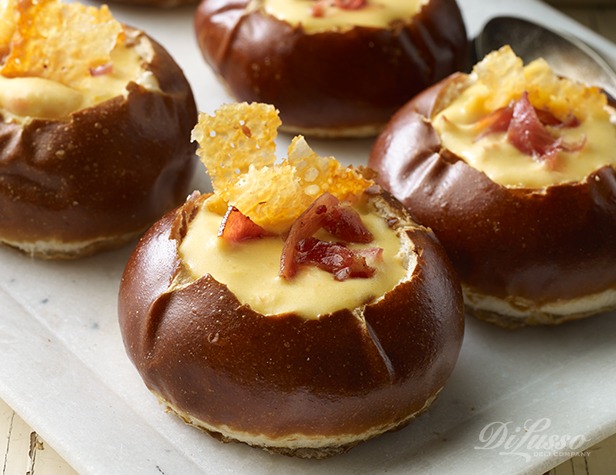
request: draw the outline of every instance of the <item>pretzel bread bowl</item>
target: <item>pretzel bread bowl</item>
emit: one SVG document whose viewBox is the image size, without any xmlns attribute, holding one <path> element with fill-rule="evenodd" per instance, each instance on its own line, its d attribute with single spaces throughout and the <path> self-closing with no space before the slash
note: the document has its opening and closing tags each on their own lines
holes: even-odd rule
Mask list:
<svg viewBox="0 0 616 475">
<path fill-rule="evenodd" d="M 127 264 L 119 291 L 119 321 L 126 349 L 148 388 L 176 415 L 224 441 L 238 441 L 274 452 L 306 458 L 321 458 L 344 452 L 358 443 L 404 425 L 430 406 L 452 372 L 463 338 L 463 306 L 461 290 L 444 250 L 429 230 L 414 223 L 398 201 L 375 188 L 367 170 L 345 169 L 335 159 L 318 157 L 300 136 L 291 143 L 288 158 L 274 165 L 273 138 L 279 123 L 273 106 L 238 104 L 221 108 L 214 117 L 202 115 L 194 133 L 214 185 L 214 195 L 192 194 L 185 204 L 162 218 L 143 236 Z"/>
<path fill-rule="evenodd" d="M 379 182 L 408 207 L 417 221 L 432 228 L 446 249 L 461 279 L 467 307 L 478 317 L 506 327 L 560 323 L 616 308 L 616 111 L 601 91 L 554 75 L 545 61 L 538 60 L 525 66 L 508 46 L 487 56 L 470 75 L 456 74 L 417 96 L 397 113 L 374 145 L 368 164 L 379 173 Z"/>
<path fill-rule="evenodd" d="M 106 7 L 87 7 L 76 3 L 64 4 L 54 0 L 42 0 L 37 2 L 10 1 L 3 3 L 5 21 L 0 26 L 0 117 L 0 241 L 34 256 L 44 258 L 74 258 L 121 245 L 141 233 L 158 218 L 185 199 L 195 164 L 195 147 L 190 142 L 190 132 L 198 114 L 190 87 L 179 67 L 165 50 L 143 32 L 118 23 Z"/>
<path fill-rule="evenodd" d="M 198 43 L 206 61 L 237 100 L 270 103 L 279 109 L 283 123 L 282 130 L 307 135 L 330 137 L 375 136 L 395 111 L 421 90 L 463 67 L 466 60 L 467 40 L 464 22 L 455 0 L 304 0 L 202 0 L 195 14 L 195 27 Z"/>
</svg>

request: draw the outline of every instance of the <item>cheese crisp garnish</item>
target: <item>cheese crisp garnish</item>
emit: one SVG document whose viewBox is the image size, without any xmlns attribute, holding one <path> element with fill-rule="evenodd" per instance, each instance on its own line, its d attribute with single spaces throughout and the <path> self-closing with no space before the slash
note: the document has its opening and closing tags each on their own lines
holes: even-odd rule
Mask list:
<svg viewBox="0 0 616 475">
<path fill-rule="evenodd" d="M 474 107 L 477 114 L 486 114 L 499 108 L 507 106 L 512 100 L 517 100 L 526 91 L 533 107 L 548 110 L 561 120 L 565 120 L 572 113 L 582 121 L 589 115 L 600 115 L 607 118 L 608 114 L 605 108 L 607 101 L 606 97 L 597 87 L 590 87 L 555 75 L 547 62 L 540 58 L 524 66 L 522 59 L 518 57 L 509 46 L 505 46 L 488 55 L 474 67 L 473 74 L 476 79 L 476 84 L 484 86 L 474 92 Z"/>
<path fill-rule="evenodd" d="M 160 87 L 154 73 L 148 68 L 156 52 L 144 33 L 135 29 L 127 29 L 113 18 L 107 5 L 99 8 L 73 3 L 62 4 L 60 0 L 0 0 L 0 113 L 3 120 L 8 122 L 27 123 L 33 119 L 57 119 L 66 118 L 73 112 L 95 106 L 112 98 L 129 95 L 128 84 L 134 82 L 149 91 L 158 91 Z"/>
<path fill-rule="evenodd" d="M 281 122 L 275 108 L 271 105 L 242 103 L 222 106 L 213 116 L 201 113 L 199 121 L 193 130 L 192 138 L 199 143 L 198 154 L 209 173 L 215 195 L 227 205 L 231 205 L 264 229 L 277 234 L 284 233 L 304 210 L 322 193 L 329 192 L 340 200 L 353 200 L 375 183 L 359 170 L 344 167 L 332 157 L 319 157 L 308 145 L 302 136 L 294 138 L 288 150 L 288 158 L 277 161 L 275 139 Z"/>
<path fill-rule="evenodd" d="M 11 34 L 12 25 L 5 17 L 0 27 L 0 38 L 3 42 L 1 49 L 5 51 L 10 50 L 0 73 L 6 77 L 38 77 L 52 80 L 71 87 L 77 87 L 84 77 L 88 77 L 93 70 L 110 63 L 111 59 L 110 54 L 121 36 L 123 29 L 121 24 L 113 18 L 107 6 L 97 8 L 76 3 L 64 4 L 56 0 L 4 0 L 2 10 L 16 13 L 17 21 Z"/>
<path fill-rule="evenodd" d="M 11 40 L 16 29 L 17 14 L 17 1 L 3 0 L 0 3 L 0 57 L 5 58 L 10 51 L 10 46 Z"/>
</svg>

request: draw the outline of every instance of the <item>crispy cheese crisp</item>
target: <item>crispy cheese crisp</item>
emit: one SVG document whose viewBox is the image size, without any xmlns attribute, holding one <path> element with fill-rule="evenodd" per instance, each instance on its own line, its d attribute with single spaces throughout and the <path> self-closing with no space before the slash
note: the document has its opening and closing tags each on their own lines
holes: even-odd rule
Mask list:
<svg viewBox="0 0 616 475">
<path fill-rule="evenodd" d="M 114 19 L 107 6 L 103 5 L 100 9 L 92 6 L 87 6 L 76 3 L 64 4 L 57 0 L 4 0 L 8 3 L 7 10 L 16 9 L 16 26 L 10 37 L 10 51 L 0 72 L 4 77 L 38 77 L 53 80 L 74 88 L 96 68 L 111 63 L 111 52 L 122 35 L 123 29 L 122 25 Z M 0 24 L 0 40 L 5 42 L 10 30 L 10 23 L 5 16 L 4 23 Z"/>
<path fill-rule="evenodd" d="M 271 105 L 242 103 L 222 106 L 213 116 L 200 114 L 199 121 L 193 130 L 192 138 L 199 143 L 198 154 L 206 167 L 211 178 L 214 193 L 228 205 L 234 206 L 254 222 L 270 232 L 279 234 L 284 233 L 304 210 L 322 193 L 329 192 L 341 200 L 353 200 L 375 183 L 360 170 L 342 166 L 334 157 L 321 157 L 312 150 L 301 135 L 295 138 L 288 149 L 288 158 L 277 160 L 275 139 L 281 122 L 275 108 Z"/>
<path fill-rule="evenodd" d="M 360 196 L 366 189 L 374 184 L 367 170 L 357 170 L 352 167 L 344 167 L 333 157 L 321 157 L 312 150 L 302 136 L 296 136 L 288 148 L 288 161 L 294 166 L 304 185 L 304 193 L 313 199 L 328 191 L 340 200 L 352 201 L 355 197 Z"/>
<path fill-rule="evenodd" d="M 262 104 L 252 104 L 242 103 L 234 105 L 224 106 L 212 116 L 201 113 L 199 117 L 199 122 L 192 132 L 193 140 L 200 144 L 198 155 L 208 171 L 214 188 L 219 195 L 225 197 L 228 184 L 232 186 L 239 175 L 247 173 L 251 164 L 257 167 L 273 164 L 276 159 L 276 147 L 275 143 L 278 127 L 282 124 L 273 106 Z"/>
<path fill-rule="evenodd" d="M 530 101 L 536 108 L 550 110 L 559 120 L 564 120 L 573 113 L 578 119 L 583 120 L 590 115 L 608 115 L 606 110 L 607 98 L 598 88 L 585 85 L 556 75 L 544 59 L 538 59 L 524 66 L 522 61 L 509 46 L 505 46 L 500 49 L 487 55 L 483 60 L 476 65 L 473 71 L 478 81 L 486 86 L 484 96 L 477 99 L 483 101 L 487 113 L 502 107 L 507 106 L 510 101 L 519 99 L 524 91 L 528 92 Z"/>
<path fill-rule="evenodd" d="M 17 1 L 13 0 L 0 0 L 0 58 L 4 58 L 9 54 L 13 35 L 16 29 L 16 25 L 18 16 L 17 7 Z"/>
</svg>

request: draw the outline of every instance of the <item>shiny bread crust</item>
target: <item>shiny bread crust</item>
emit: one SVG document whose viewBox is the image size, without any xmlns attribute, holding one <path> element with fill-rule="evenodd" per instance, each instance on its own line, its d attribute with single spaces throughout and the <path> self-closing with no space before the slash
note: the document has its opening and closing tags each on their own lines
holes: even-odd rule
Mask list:
<svg viewBox="0 0 616 475">
<path fill-rule="evenodd" d="M 300 27 L 295 27 L 266 13 L 261 3 L 249 0 L 202 0 L 195 14 L 196 37 L 204 58 L 228 89 L 229 93 L 239 101 L 271 103 L 279 109 L 285 131 L 323 137 L 355 137 L 376 135 L 395 111 L 420 91 L 452 73 L 464 68 L 467 57 L 467 37 L 462 15 L 455 0 L 430 0 L 417 15 L 383 29 L 359 27 L 344 32 L 336 31 L 308 34 Z"/>
<path fill-rule="evenodd" d="M 197 119 L 197 110 L 190 86 L 179 67 L 163 47 L 140 31 L 128 27 L 129 34 L 146 38 L 154 52 L 152 61 L 146 66 L 159 81 L 160 91 L 148 90 L 132 81 L 127 87 L 128 94 L 76 112 L 63 120 L 34 119 L 25 124 L 0 120 L 0 241 L 42 258 L 75 258 L 121 245 L 140 234 L 153 222 L 185 199 L 195 165 L 195 145 L 190 143 L 190 133 Z"/>
<path fill-rule="evenodd" d="M 303 457 L 321 457 L 344 451 L 361 441 L 405 424 L 429 405 L 450 375 L 457 359 L 463 336 L 463 306 L 460 285 L 441 246 L 430 231 L 413 223 L 401 205 L 385 195 L 371 198 L 387 215 L 418 260 L 411 277 L 371 304 L 307 320 L 291 313 L 266 317 L 241 304 L 227 287 L 207 275 L 195 280 L 185 278 L 177 248 L 195 211 L 195 198 L 162 218 L 143 236 L 127 264 L 119 291 L 119 320 L 125 347 L 148 388 L 186 421 L 226 440 L 236 440 L 274 452 Z"/>
<path fill-rule="evenodd" d="M 461 279 L 468 309 L 478 317 L 508 328 L 529 325 L 556 324 L 616 308 L 616 172 L 610 165 L 594 171 L 583 181 L 552 186 L 542 189 L 509 188 L 495 183 L 486 176 L 443 147 L 429 119 L 464 87 L 464 74 L 455 74 L 416 96 L 396 114 L 374 144 L 368 164 L 377 171 L 379 183 L 408 207 L 414 219 L 433 230 L 446 249 Z"/>
</svg>

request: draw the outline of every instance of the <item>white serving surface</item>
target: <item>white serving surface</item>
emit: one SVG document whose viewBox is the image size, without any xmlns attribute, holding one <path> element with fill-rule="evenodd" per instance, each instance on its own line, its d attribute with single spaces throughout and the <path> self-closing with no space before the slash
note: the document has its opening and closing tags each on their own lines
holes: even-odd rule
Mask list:
<svg viewBox="0 0 616 475">
<path fill-rule="evenodd" d="M 263 474 L 365 473 L 506 474 L 541 473 L 573 455 L 570 447 L 559 450 L 554 440 L 572 440 L 578 452 L 616 432 L 616 345 L 616 314 L 609 314 L 555 328 L 538 328 L 507 332 L 468 317 L 465 340 L 457 367 L 434 407 L 404 430 L 387 434 L 352 450 L 348 454 L 322 461 L 299 460 L 270 454 L 238 444 L 222 444 L 164 412 L 146 388 L 125 354 L 117 322 L 117 290 L 123 267 L 132 249 L 128 248 L 74 262 L 49 262 L 33 260 L 9 249 L 0 248 L 0 395 L 81 474 L 157 474 L 174 475 L 238 473 Z M 210 113 L 229 98 L 201 58 L 193 33 L 193 7 L 163 10 L 111 5 L 117 18 L 147 31 L 173 54 L 191 82 L 200 110 Z M 612 44 L 550 8 L 534 0 L 460 0 L 470 35 L 474 35 L 489 17 L 499 14 L 518 14 L 579 35 L 607 54 L 616 54 Z M 371 140 L 310 141 L 319 152 L 337 155 L 344 162 L 362 164 L 366 162 Z M 503 443 L 487 449 L 480 438 L 487 426 L 494 428 L 500 423 L 508 432 L 501 432 Z M 553 437 L 544 451 L 530 435 Z M 207 189 L 207 180 L 202 173 L 195 181 L 195 188 Z M 549 423 L 533 432 L 533 423 Z M 289 137 L 281 136 L 280 143 L 288 143 Z"/>
</svg>

